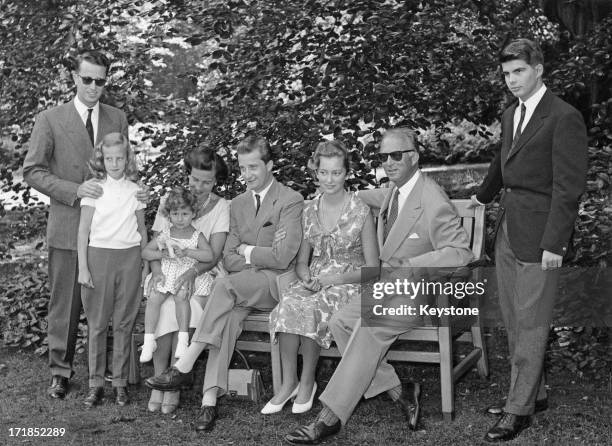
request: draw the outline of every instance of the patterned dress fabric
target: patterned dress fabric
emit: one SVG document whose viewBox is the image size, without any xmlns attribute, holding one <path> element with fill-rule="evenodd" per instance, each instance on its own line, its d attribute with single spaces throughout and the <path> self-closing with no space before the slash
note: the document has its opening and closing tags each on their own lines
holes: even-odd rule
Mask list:
<svg viewBox="0 0 612 446">
<path fill-rule="evenodd" d="M 304 239 L 308 241 L 312 249 L 310 272 L 312 277 L 329 274 L 340 274 L 358 269 L 365 264 L 361 240 L 361 232 L 370 209 L 355 193 L 351 193 L 334 228 L 330 230 L 325 229 L 319 220 L 320 195 L 305 206 L 303 214 Z M 270 315 L 270 328 L 272 337 L 279 332 L 301 335 L 312 339 L 323 348 L 329 348 L 332 338 L 327 323 L 332 314 L 360 293 L 360 283 L 327 286 L 315 293 L 305 288 L 297 279 L 282 293 L 280 302 Z"/>
<path fill-rule="evenodd" d="M 198 263 L 197 260 L 187 257 L 180 258 L 165 258 L 161 260 L 161 268 L 165 278 L 165 282 L 157 286 L 157 291 L 164 293 L 169 293 L 176 294 L 176 280 L 190 268 Z M 170 232 L 169 228 L 164 228 L 161 233 L 162 237 L 167 240 L 171 240 L 176 244 L 180 245 L 184 249 L 188 248 L 195 249 L 197 248 L 200 232 L 195 229 L 191 239 L 179 239 L 170 237 Z M 195 295 L 208 295 L 214 278 L 209 274 L 197 276 L 195 283 Z"/>
<path fill-rule="evenodd" d="M 229 230 L 229 209 L 230 205 L 228 201 L 213 195 L 213 206 L 207 213 L 193 220 L 191 224 L 209 240 L 215 233 L 227 233 Z M 178 330 L 178 324 L 176 318 L 175 304 L 174 299 L 166 299 L 162 305 L 160 312 L 160 316 L 155 333 L 156 338 Z M 206 294 L 195 295 L 190 299 L 191 309 L 191 313 L 190 328 L 197 328 L 201 316 L 203 312 L 203 306 L 209 291 L 203 290 Z M 160 233 L 166 228 L 170 227 L 171 223 L 163 214 L 161 210 L 164 208 L 166 197 L 162 197 L 152 228 L 153 231 Z M 198 277 L 198 280 L 204 280 L 212 282 L 217 277 L 221 277 L 225 275 L 221 262 L 210 271 L 205 272 Z M 148 290 L 145 284 L 145 290 Z"/>
</svg>

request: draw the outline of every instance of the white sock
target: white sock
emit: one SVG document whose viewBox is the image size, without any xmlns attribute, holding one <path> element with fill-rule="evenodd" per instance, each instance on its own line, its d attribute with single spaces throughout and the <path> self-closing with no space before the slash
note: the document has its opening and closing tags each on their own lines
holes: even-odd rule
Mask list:
<svg viewBox="0 0 612 446">
<path fill-rule="evenodd" d="M 205 391 L 203 395 L 202 402 L 202 406 L 216 406 L 217 398 L 217 389 L 218 388 L 214 387 Z"/>
<path fill-rule="evenodd" d="M 182 373 L 187 373 L 191 371 L 192 367 L 189 366 L 188 361 L 187 362 L 184 358 L 180 358 L 175 362 L 174 367 Z"/>
<path fill-rule="evenodd" d="M 156 340 L 155 339 L 154 334 L 144 334 L 144 342 L 139 360 L 143 363 L 148 362 L 152 359 L 153 354 L 157 348 Z"/>
<path fill-rule="evenodd" d="M 192 370 L 197 360 L 201 353 L 205 348 L 207 344 L 198 342 L 192 342 L 186 352 L 179 360 L 175 362 L 174 367 L 178 369 L 182 373 L 187 373 Z"/>
<path fill-rule="evenodd" d="M 178 343 L 181 343 L 187 345 L 189 344 L 189 333 L 187 332 L 179 332 L 178 335 Z"/>
<path fill-rule="evenodd" d="M 188 339 L 189 337 L 187 332 L 179 332 L 178 335 L 178 340 L 176 348 L 175 356 L 176 358 L 180 358 L 185 355 L 188 349 Z"/>
</svg>

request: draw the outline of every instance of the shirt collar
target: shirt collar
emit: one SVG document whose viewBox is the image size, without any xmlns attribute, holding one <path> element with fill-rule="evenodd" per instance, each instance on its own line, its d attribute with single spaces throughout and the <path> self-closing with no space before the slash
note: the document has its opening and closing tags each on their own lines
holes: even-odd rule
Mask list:
<svg viewBox="0 0 612 446">
<path fill-rule="evenodd" d="M 421 175 L 420 169 L 416 169 L 418 170 L 413 175 L 404 185 L 399 188 L 398 188 L 400 196 L 405 197 L 407 197 L 410 193 L 414 187 Z"/>
<path fill-rule="evenodd" d="M 267 194 L 274 180 L 272 178 L 269 185 L 261 191 L 259 192 L 252 191 L 253 195 L 253 198 L 256 200 L 255 196 L 256 194 L 260 196 L 260 200 L 262 203 L 264 199 L 266 194 Z"/>
<path fill-rule="evenodd" d="M 89 107 L 87 107 L 75 94 L 74 100 L 74 104 L 77 111 L 79 115 L 86 118 L 88 111 Z M 91 108 L 93 109 L 92 114 L 97 114 L 99 110 L 99 101 Z"/>
<path fill-rule="evenodd" d="M 526 112 L 531 112 L 535 109 L 542 98 L 546 92 L 546 88 L 544 83 L 530 98 L 523 102 L 523 101 L 519 100 L 519 104 L 525 104 Z"/>
<path fill-rule="evenodd" d="M 116 180 L 111 177 L 111 176 L 107 174 L 106 177 L 106 183 L 107 183 L 111 186 L 115 185 L 119 185 L 121 184 L 126 180 L 125 175 L 120 178 L 121 179 Z"/>
</svg>

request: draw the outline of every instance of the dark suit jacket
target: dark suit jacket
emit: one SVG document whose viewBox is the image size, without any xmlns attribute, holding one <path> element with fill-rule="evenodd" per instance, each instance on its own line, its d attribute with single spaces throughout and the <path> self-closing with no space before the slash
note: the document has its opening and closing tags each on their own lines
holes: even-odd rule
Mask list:
<svg viewBox="0 0 612 446">
<path fill-rule="evenodd" d="M 24 179 L 31 187 L 50 197 L 51 203 L 47 225 L 48 246 L 57 248 L 76 250 L 78 228 L 80 215 L 80 202 L 77 198 L 77 190 L 80 184 L 91 176 L 87 164 L 93 154 L 93 148 L 84 124 L 77 112 L 73 101 L 64 104 L 42 112 L 37 116 L 30 140 L 27 154 L 24 163 Z M 97 143 L 108 133 L 119 132 L 128 136 L 128 124 L 125 114 L 119 109 L 100 103 L 97 137 Z"/>
<path fill-rule="evenodd" d="M 543 249 L 561 255 L 567 254 L 578 209 L 578 200 L 584 189 L 587 169 L 587 139 L 586 128 L 581 114 L 574 108 L 547 90 L 535 110 L 510 157 L 508 155 L 513 135 L 513 116 L 518 103 L 505 110 L 502 119 L 502 145 L 491 164 L 487 175 L 477 194 L 477 199 L 483 203 L 489 203 L 501 188 L 502 193 L 496 231 L 505 214 L 510 245 L 516 257 L 523 262 L 541 262 Z"/>
<path fill-rule="evenodd" d="M 224 249 L 224 265 L 229 272 L 237 272 L 250 267 L 259 269 L 267 275 L 272 296 L 278 300 L 278 292 L 276 288 L 276 276 L 288 270 L 293 266 L 302 238 L 302 214 L 304 203 L 303 197 L 297 192 L 281 184 L 274 179 L 263 200 L 259 212 L 255 215 L 256 211 L 252 192 L 248 191 L 239 195 L 232 200 L 230 207 L 230 230 Z M 243 243 L 256 247 L 251 251 L 251 264 L 247 266 L 244 256 L 237 254 L 237 248 Z M 281 227 L 286 230 L 286 237 L 273 245 L 274 233 Z"/>
</svg>

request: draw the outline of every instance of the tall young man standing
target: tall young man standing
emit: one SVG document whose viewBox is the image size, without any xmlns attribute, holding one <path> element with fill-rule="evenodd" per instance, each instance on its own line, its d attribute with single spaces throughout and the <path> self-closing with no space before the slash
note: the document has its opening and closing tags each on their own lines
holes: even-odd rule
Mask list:
<svg viewBox="0 0 612 446">
<path fill-rule="evenodd" d="M 500 56 L 501 67 L 507 86 L 518 100 L 504 112 L 502 119 L 502 146 L 491 164 L 486 178 L 472 201 L 476 205 L 491 202 L 498 191 L 502 190 L 495 238 L 496 266 L 501 312 L 507 330 L 511 368 L 510 388 L 504 408 L 488 408 L 489 413 L 500 413 L 501 417 L 484 438 L 491 442 L 511 440 L 530 424 L 532 413 L 547 408 L 547 396 L 543 371 L 545 353 L 560 270 L 564 257 L 567 253 L 578 209 L 578 200 L 584 188 L 587 168 L 587 135 L 583 118 L 577 110 L 549 91 L 543 83 L 543 56 L 540 48 L 535 42 L 519 38 L 506 46 Z"/>
</svg>

